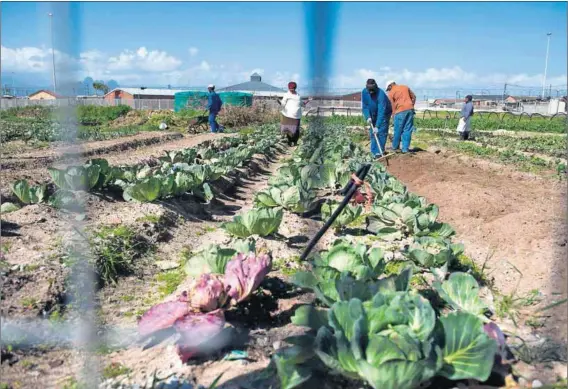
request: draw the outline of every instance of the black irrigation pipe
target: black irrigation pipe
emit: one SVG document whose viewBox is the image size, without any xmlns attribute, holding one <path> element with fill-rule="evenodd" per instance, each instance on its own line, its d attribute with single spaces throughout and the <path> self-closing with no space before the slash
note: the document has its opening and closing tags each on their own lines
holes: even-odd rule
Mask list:
<svg viewBox="0 0 568 389">
<path fill-rule="evenodd" d="M 306 260 L 313 248 L 329 228 L 345 207 L 349 202 L 357 190 L 357 186 L 351 178 L 347 184 L 339 193 L 345 196 L 339 206 L 324 225 L 311 240 L 299 259 L 302 261 Z M 359 168 L 355 175 L 359 180 L 363 181 L 371 168 L 371 164 L 365 164 Z"/>
</svg>

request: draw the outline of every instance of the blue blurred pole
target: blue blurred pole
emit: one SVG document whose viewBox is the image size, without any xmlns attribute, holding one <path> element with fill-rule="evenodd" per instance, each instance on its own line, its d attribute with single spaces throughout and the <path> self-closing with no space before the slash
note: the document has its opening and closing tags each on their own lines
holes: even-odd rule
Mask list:
<svg viewBox="0 0 568 389">
<path fill-rule="evenodd" d="M 332 63 L 334 55 L 334 42 L 336 34 L 336 27 L 337 11 L 340 4 L 333 2 L 310 2 L 304 4 L 305 8 L 307 37 L 308 59 L 308 77 L 312 84 L 312 93 L 316 95 L 325 95 L 329 90 L 329 82 L 331 81 L 332 67 Z"/>
</svg>

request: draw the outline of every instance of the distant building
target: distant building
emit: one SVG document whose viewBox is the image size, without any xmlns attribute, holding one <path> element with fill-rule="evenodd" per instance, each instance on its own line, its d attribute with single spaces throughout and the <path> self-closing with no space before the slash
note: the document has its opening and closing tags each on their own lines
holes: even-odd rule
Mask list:
<svg viewBox="0 0 568 389">
<path fill-rule="evenodd" d="M 439 98 L 441 99 L 436 99 L 432 102 L 431 106 L 439 108 L 455 108 L 457 103 L 462 103 L 464 99 L 448 98 Z"/>
<path fill-rule="evenodd" d="M 55 100 L 60 97 L 60 96 L 50 91 L 46 90 L 40 90 L 38 91 L 33 93 L 28 96 L 29 101 L 30 100 Z"/>
<path fill-rule="evenodd" d="M 506 103 L 515 104 L 517 103 L 534 102 L 541 100 L 539 97 L 531 96 L 508 96 L 505 100 Z"/>
<path fill-rule="evenodd" d="M 268 84 L 263 82 L 261 76 L 257 73 L 253 73 L 250 78 L 250 81 L 222 88 L 217 91 L 222 92 L 239 92 L 252 93 L 254 98 L 273 97 L 283 97 L 286 92 L 285 90 Z"/>
<path fill-rule="evenodd" d="M 107 93 L 104 97 L 104 99 L 109 101 L 124 100 L 144 100 L 142 99 L 150 100 L 174 100 L 175 93 L 180 92 L 179 90 L 163 89 L 141 88 L 116 88 Z"/>
</svg>

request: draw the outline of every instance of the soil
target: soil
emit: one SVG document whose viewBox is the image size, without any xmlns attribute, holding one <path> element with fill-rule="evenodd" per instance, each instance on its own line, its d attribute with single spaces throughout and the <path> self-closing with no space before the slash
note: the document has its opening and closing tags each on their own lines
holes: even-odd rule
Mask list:
<svg viewBox="0 0 568 389">
<path fill-rule="evenodd" d="M 494 288 L 503 294 L 515 293 L 523 296 L 535 288 L 545 296 L 541 307 L 567 296 L 567 235 L 566 218 L 567 192 L 566 183 L 542 178 L 526 173 L 520 173 L 504 166 L 449 152 L 442 151 L 437 153 L 421 152 L 411 155 L 399 155 L 389 160 L 388 171 L 408 186 L 409 190 L 438 205 L 440 210 L 440 219 L 451 224 L 457 233 L 457 239 L 464 243 L 467 255 L 476 261 L 494 280 Z M 566 321 L 568 305 L 564 304 L 546 312 L 551 316 L 537 332 L 566 344 L 567 332 Z"/>
</svg>

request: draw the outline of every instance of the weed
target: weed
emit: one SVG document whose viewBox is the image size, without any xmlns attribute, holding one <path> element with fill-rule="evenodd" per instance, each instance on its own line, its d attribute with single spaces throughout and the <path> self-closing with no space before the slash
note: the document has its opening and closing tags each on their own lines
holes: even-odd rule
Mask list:
<svg viewBox="0 0 568 389">
<path fill-rule="evenodd" d="M 9 384 L 5 383 L 0 383 L 0 389 L 10 389 L 10 388 Z"/>
<path fill-rule="evenodd" d="M 273 261 L 273 270 L 279 271 L 283 274 L 287 276 L 291 276 L 297 272 L 303 269 L 303 264 L 299 256 L 295 255 L 297 256 L 292 256 L 288 258 L 279 258 Z"/>
<path fill-rule="evenodd" d="M 515 292 L 505 295 L 496 294 L 495 313 L 498 317 L 502 319 L 506 317 L 510 318 L 516 326 L 518 321 L 520 314 L 523 313 L 523 309 L 537 304 L 541 301 L 539 290 L 532 290 L 525 296 L 521 297 L 517 297 Z"/>
<path fill-rule="evenodd" d="M 49 321 L 53 324 L 60 323 L 62 320 L 62 315 L 60 311 L 61 310 L 54 310 L 49 316 Z"/>
<path fill-rule="evenodd" d="M 400 274 L 403 269 L 408 265 L 408 262 L 404 261 L 398 261 L 394 260 L 386 263 L 385 270 L 385 275 L 396 275 Z"/>
<path fill-rule="evenodd" d="M 119 376 L 129 374 L 132 370 L 119 363 L 112 363 L 110 364 L 104 368 L 103 373 L 103 377 L 107 379 L 115 378 Z"/>
<path fill-rule="evenodd" d="M 132 228 L 123 225 L 116 227 L 104 226 L 95 231 L 91 240 L 92 247 L 95 258 L 95 265 L 96 271 L 99 277 L 104 284 L 115 283 L 120 275 L 127 274 L 132 270 L 134 260 L 147 253 L 153 247 L 147 242 L 142 240 Z"/>
<path fill-rule="evenodd" d="M 214 226 L 205 226 L 204 229 L 205 232 L 213 232 L 217 230 L 218 229 Z"/>
<path fill-rule="evenodd" d="M 184 246 L 180 252 L 180 261 L 182 265 L 183 266 L 193 255 L 192 248 L 188 246 L 185 247 Z"/>
<path fill-rule="evenodd" d="M 3 242 L 1 245 L 1 252 L 5 254 L 7 254 L 12 246 L 12 243 L 10 242 Z"/>
<path fill-rule="evenodd" d="M 120 297 L 121 300 L 125 302 L 130 302 L 134 300 L 135 298 L 134 296 L 130 295 L 124 295 Z"/>
<path fill-rule="evenodd" d="M 28 271 L 32 272 L 40 268 L 40 265 L 38 264 L 32 264 L 28 265 L 25 265 L 25 270 Z"/>
<path fill-rule="evenodd" d="M 462 253 L 463 254 L 458 255 L 454 264 L 452 270 L 465 272 L 469 272 L 476 280 L 485 285 L 488 285 L 490 282 L 486 275 L 485 276 L 484 267 L 479 267 L 471 258 L 466 255 Z"/>
<path fill-rule="evenodd" d="M 21 367 L 27 370 L 31 369 L 34 365 L 31 361 L 27 360 L 22 360 L 20 363 Z"/>
<path fill-rule="evenodd" d="M 21 303 L 24 308 L 32 309 L 37 307 L 38 303 L 37 299 L 33 298 L 25 298 L 21 300 Z"/>
<path fill-rule="evenodd" d="M 175 292 L 177 288 L 182 282 L 185 278 L 185 273 L 181 270 L 178 269 L 158 274 L 156 277 L 156 279 L 160 284 L 158 288 L 159 292 L 164 296 L 170 295 Z"/>
<path fill-rule="evenodd" d="M 160 223 L 161 219 L 161 217 L 157 215 L 151 214 L 149 214 L 142 217 L 140 217 L 135 220 L 138 222 L 145 222 L 157 224 Z"/>
<path fill-rule="evenodd" d="M 81 389 L 85 388 L 85 385 L 77 381 L 75 377 L 68 377 L 63 383 L 63 387 L 62 385 L 61 389 Z"/>
</svg>

